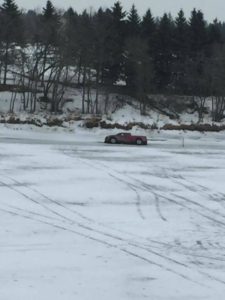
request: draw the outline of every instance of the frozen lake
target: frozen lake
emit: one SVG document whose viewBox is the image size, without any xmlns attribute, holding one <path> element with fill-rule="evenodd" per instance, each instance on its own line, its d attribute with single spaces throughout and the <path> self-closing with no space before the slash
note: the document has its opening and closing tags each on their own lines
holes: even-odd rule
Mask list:
<svg viewBox="0 0 225 300">
<path fill-rule="evenodd" d="M 180 136 L 166 134 L 166 138 L 153 137 L 148 146 L 107 145 L 102 143 L 103 135 L 69 135 L 65 137 L 62 132 L 49 135 L 30 133 L 11 134 L 7 130 L 0 137 L 0 283 L 0 300 L 75 300 L 145 300 L 193 300 L 198 299 L 223 300 L 225 291 L 225 151 L 225 134 L 212 134 L 205 136 L 190 134 L 185 137 L 185 145 L 183 149 Z"/>
</svg>

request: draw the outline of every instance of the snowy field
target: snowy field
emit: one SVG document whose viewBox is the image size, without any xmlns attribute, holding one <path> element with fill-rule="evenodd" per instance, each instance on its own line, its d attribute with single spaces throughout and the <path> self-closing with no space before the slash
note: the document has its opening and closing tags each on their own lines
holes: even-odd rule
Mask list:
<svg viewBox="0 0 225 300">
<path fill-rule="evenodd" d="M 0 255 L 1 259 L 0 278 L 0 300 L 72 300 L 193 300 L 198 299 L 223 300 L 225 292 L 225 189 L 224 183 L 225 173 L 225 134 L 198 134 L 162 133 L 148 134 L 151 139 L 148 146 L 107 145 L 102 142 L 106 132 L 90 133 L 66 133 L 60 132 L 50 133 L 26 131 L 15 131 L 1 126 L 0 131 Z M 185 147 L 181 147 L 183 136 L 185 141 Z"/>
</svg>

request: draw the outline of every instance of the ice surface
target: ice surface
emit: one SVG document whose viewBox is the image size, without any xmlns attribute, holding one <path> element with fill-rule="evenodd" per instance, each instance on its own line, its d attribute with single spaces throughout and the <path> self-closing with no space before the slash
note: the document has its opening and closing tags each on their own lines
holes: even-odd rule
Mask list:
<svg viewBox="0 0 225 300">
<path fill-rule="evenodd" d="M 172 300 L 188 300 L 201 299 L 220 300 L 224 299 L 225 285 L 225 189 L 224 185 L 225 171 L 225 146 L 224 133 L 213 134 L 157 132 L 146 132 L 150 140 L 148 146 L 107 145 L 102 142 L 106 131 L 51 132 L 27 130 L 14 130 L 0 126 L 0 279 L 0 300 L 75 300 L 131 300 L 135 299 Z"/>
</svg>

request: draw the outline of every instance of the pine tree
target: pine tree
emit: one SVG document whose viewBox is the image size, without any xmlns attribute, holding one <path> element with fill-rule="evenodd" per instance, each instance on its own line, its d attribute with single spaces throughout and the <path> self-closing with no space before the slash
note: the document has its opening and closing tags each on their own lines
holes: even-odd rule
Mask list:
<svg viewBox="0 0 225 300">
<path fill-rule="evenodd" d="M 132 5 L 132 7 L 129 13 L 127 20 L 127 36 L 132 37 L 137 37 L 140 33 L 140 29 L 141 20 L 139 16 L 136 8 L 135 5 Z"/>
<path fill-rule="evenodd" d="M 109 10 L 104 11 L 100 8 L 97 13 L 94 17 L 93 23 L 94 25 L 94 37 L 95 57 L 95 61 L 97 66 L 96 70 L 97 69 L 99 72 L 98 76 L 100 81 L 100 72 L 101 74 L 101 82 L 104 82 L 104 76 L 105 74 L 103 69 L 108 67 L 104 65 L 107 63 L 108 54 L 106 53 L 109 51 L 108 46 L 108 37 L 110 33 L 110 29 L 111 23 L 110 21 L 111 13 Z"/>
<path fill-rule="evenodd" d="M 4 47 L 3 51 L 4 61 L 4 78 L 3 83 L 6 84 L 7 82 L 7 78 L 8 66 L 10 59 L 10 54 L 9 52 L 13 53 L 13 50 L 15 46 L 15 43 L 22 44 L 23 42 L 23 35 L 22 26 L 21 13 L 19 9 L 14 0 L 4 0 L 3 4 L 0 9 L 1 9 L 0 32 L 1 39 L 4 43 L 3 47 Z"/>
<path fill-rule="evenodd" d="M 63 17 L 63 22 L 64 26 L 62 28 L 60 32 L 60 47 L 62 48 L 64 56 L 64 60 L 69 64 L 69 62 L 72 66 L 76 61 L 76 58 L 78 49 L 77 44 L 77 40 L 78 20 L 78 16 L 76 12 L 70 7 L 65 13 Z"/>
<path fill-rule="evenodd" d="M 50 20 L 50 19 L 54 18 L 55 14 L 55 9 L 51 1 L 48 0 L 46 3 L 46 7 L 43 8 L 43 15 L 46 20 Z"/>
<path fill-rule="evenodd" d="M 219 44 L 222 43 L 222 39 L 221 28 L 222 26 L 220 22 L 216 19 L 212 22 L 214 23 L 209 24 L 208 29 L 208 43 L 211 45 L 215 44 Z"/>
<path fill-rule="evenodd" d="M 156 25 L 155 21 L 153 17 L 150 9 L 148 9 L 143 17 L 141 24 L 141 37 L 147 42 L 148 48 L 148 53 L 152 60 L 154 60 L 155 54 L 156 36 Z"/>
<path fill-rule="evenodd" d="M 205 22 L 203 13 L 199 10 L 197 12 L 195 8 L 191 13 L 191 17 L 189 22 L 190 24 L 189 28 L 190 28 L 190 53 L 191 57 L 195 58 L 194 57 L 198 56 L 199 52 L 203 51 L 207 41 L 206 22 Z"/>
<path fill-rule="evenodd" d="M 134 61 L 139 59 L 139 55 L 137 55 L 137 51 L 131 49 L 134 47 L 136 41 L 140 43 L 140 39 L 141 21 L 136 8 L 135 5 L 132 5 L 131 9 L 128 15 L 126 22 L 126 32 L 125 53 L 125 67 L 124 69 L 127 86 L 128 86 L 130 90 L 134 90 L 137 82 L 137 69 L 136 65 L 138 64 L 138 61 Z"/>
<path fill-rule="evenodd" d="M 183 10 L 180 10 L 176 19 L 175 20 L 175 25 L 174 44 L 174 50 L 176 55 L 178 59 L 182 59 L 186 57 L 188 50 L 188 38 L 187 40 L 188 32 L 188 24 L 186 18 L 185 18 Z"/>
<path fill-rule="evenodd" d="M 161 18 L 158 26 L 157 35 L 156 51 L 155 64 L 156 75 L 157 85 L 160 91 L 163 90 L 167 89 L 171 79 L 171 71 L 173 56 L 173 46 L 174 24 L 171 16 L 165 13 L 162 18 Z"/>
<path fill-rule="evenodd" d="M 46 7 L 43 8 L 41 18 L 41 31 L 40 29 L 41 34 L 40 36 L 43 47 L 43 70 L 46 70 L 45 69 L 49 59 L 51 50 L 58 50 L 58 48 L 57 47 L 60 41 L 58 38 L 59 28 L 60 23 L 59 22 L 59 17 L 54 7 L 51 2 L 51 1 L 48 0 L 46 3 Z M 44 83 L 45 71 L 43 71 L 42 74 L 42 84 L 44 87 Z M 48 95 L 44 95 L 45 98 Z"/>
<path fill-rule="evenodd" d="M 148 9 L 143 17 L 141 24 L 141 33 L 143 37 L 149 39 L 155 34 L 156 26 L 155 21 L 153 17 L 150 9 Z"/>
<path fill-rule="evenodd" d="M 180 10 L 175 20 L 174 39 L 173 47 L 174 49 L 173 54 L 174 52 L 174 59 L 172 67 L 173 79 L 172 77 L 174 87 L 176 87 L 177 92 L 180 93 L 184 93 L 186 85 L 185 80 L 185 75 L 186 71 L 185 68 L 185 64 L 188 59 L 188 52 L 189 48 L 188 37 L 188 24 L 186 18 L 185 18 L 183 10 Z"/>
<path fill-rule="evenodd" d="M 108 59 L 107 50 L 108 45 L 107 40 L 110 30 L 110 21 L 111 13 L 109 9 L 105 10 L 104 12 L 102 8 L 100 8 L 93 18 L 94 36 L 94 59 L 93 64 L 95 71 L 96 69 L 95 91 L 96 91 L 95 98 L 95 103 L 94 107 L 95 109 L 95 113 L 99 113 L 99 92 L 100 84 L 101 84 L 107 81 L 107 76 L 105 75 L 108 75 L 105 70 L 107 70 L 107 63 Z"/>
<path fill-rule="evenodd" d="M 46 7 L 43 8 L 42 15 L 42 35 L 43 43 L 46 45 L 54 45 L 54 47 L 57 43 L 57 36 L 59 28 L 60 23 L 59 21 L 59 17 L 51 1 L 48 0 L 46 3 Z"/>
<path fill-rule="evenodd" d="M 4 0 L 3 5 L 2 3 L 1 9 L 2 13 L 6 15 L 11 18 L 18 18 L 20 15 L 21 14 L 19 10 L 17 5 L 14 0 Z"/>
<path fill-rule="evenodd" d="M 26 13 L 28 14 L 23 15 L 25 32 L 25 38 L 28 43 L 31 44 L 39 43 L 40 41 L 40 37 L 41 33 L 40 30 L 41 26 L 40 22 L 40 18 L 36 11 L 32 10 L 30 10 Z"/>
<path fill-rule="evenodd" d="M 123 9 L 120 2 L 118 1 L 117 1 L 112 8 L 112 13 L 114 24 L 115 24 L 120 27 L 121 25 L 121 21 L 123 21 L 126 15 L 125 11 L 124 13 L 123 10 Z"/>
<path fill-rule="evenodd" d="M 222 35 L 222 24 L 216 19 L 212 22 L 214 23 L 210 23 L 206 29 L 207 31 L 207 40 L 205 48 L 204 46 L 205 50 L 204 51 L 207 57 L 211 57 L 212 56 L 214 52 L 214 48 L 218 45 L 219 46 L 223 44 L 224 43 Z"/>
<path fill-rule="evenodd" d="M 110 12 L 110 24 L 108 33 L 107 44 L 107 50 L 108 62 L 106 63 L 105 70 L 104 78 L 108 78 L 108 80 L 112 83 L 118 80 L 121 76 L 123 68 L 123 57 L 125 38 L 125 23 L 124 19 L 126 15 L 120 3 L 121 2 L 116 2 L 112 8 Z"/>
<path fill-rule="evenodd" d="M 220 26 L 221 38 L 222 36 L 222 42 L 224 42 L 225 40 L 225 22 L 222 22 Z"/>
</svg>

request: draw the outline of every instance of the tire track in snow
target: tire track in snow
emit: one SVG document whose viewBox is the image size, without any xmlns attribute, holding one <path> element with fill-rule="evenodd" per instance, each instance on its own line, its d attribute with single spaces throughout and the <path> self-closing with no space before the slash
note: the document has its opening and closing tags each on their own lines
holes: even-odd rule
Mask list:
<svg viewBox="0 0 225 300">
<path fill-rule="evenodd" d="M 90 232 L 86 233 L 84 230 L 84 232 L 78 231 L 73 228 L 70 227 L 66 224 L 53 223 L 34 217 L 11 211 L 6 209 L 0 208 L 0 211 L 7 213 L 13 216 L 17 216 L 22 217 L 26 219 L 38 222 L 42 224 L 46 225 L 62 230 L 66 231 L 99 243 L 111 248 L 114 248 L 132 257 L 140 259 L 163 270 L 178 276 L 186 280 L 198 285 L 209 288 L 208 286 L 204 284 L 200 281 L 199 282 L 186 275 L 167 266 L 157 261 L 151 259 L 142 254 L 140 254 L 140 247 L 135 244 L 133 245 L 128 243 L 128 247 L 115 243 L 115 241 L 111 242 L 96 236 L 90 235 Z M 139 252 L 139 253 L 135 252 L 136 248 L 138 248 Z M 118 239 L 122 241 L 125 241 L 122 239 Z M 225 282 L 222 283 L 225 284 Z"/>
<path fill-rule="evenodd" d="M 206 286 L 201 283 L 205 281 L 201 278 L 199 279 L 197 274 L 194 275 L 197 277 L 194 281 L 193 276 L 193 270 L 191 270 L 184 264 L 172 259 L 169 257 L 160 254 L 153 250 L 148 248 L 144 248 L 138 244 L 125 239 L 122 237 L 117 235 L 117 236 L 108 232 L 91 227 L 85 224 L 82 224 L 59 213 L 53 209 L 49 209 L 49 207 L 32 198 L 30 195 L 26 195 L 25 191 L 21 192 L 18 188 L 12 188 L 12 186 L 8 186 L 8 188 L 22 195 L 27 199 L 38 205 L 40 205 L 50 213 L 55 215 L 59 218 L 54 223 L 49 220 L 47 221 L 39 218 L 35 215 L 31 216 L 23 213 L 19 213 L 14 211 L 5 209 L 0 209 L 13 215 L 21 216 L 27 219 L 40 222 L 44 224 L 75 233 L 79 235 L 113 248 L 115 248 L 134 257 L 141 259 L 166 271 L 170 272 L 182 278 L 199 285 Z M 6 182 L 0 181 L 3 185 L 7 186 Z M 74 225 L 78 227 L 79 231 L 74 229 Z M 192 273 L 190 275 L 186 275 L 187 271 Z M 56 203 L 53 199 L 53 204 L 57 204 Z M 216 281 L 225 284 L 225 282 Z M 170 265 L 172 262 L 172 268 Z M 138 253 L 136 252 L 138 249 Z"/>
<path fill-rule="evenodd" d="M 122 180 L 118 180 L 118 178 L 109 172 L 107 172 L 108 175 L 118 182 L 118 181 L 121 182 L 121 181 L 126 184 L 127 187 L 135 193 L 136 197 L 136 203 L 137 211 L 141 219 L 146 219 L 142 210 L 141 205 L 141 197 L 138 191 L 135 186 L 127 182 Z M 102 171 L 102 168 L 97 165 L 90 162 L 85 159 L 79 157 L 75 155 L 74 156 L 74 152 L 70 150 L 69 151 L 63 150 L 63 154 L 72 158 L 75 158 L 80 161 L 84 163 L 90 167 L 90 166 L 100 170 Z"/>
<path fill-rule="evenodd" d="M 135 179 L 136 183 L 133 183 L 124 179 L 124 174 L 115 170 L 111 168 L 109 172 L 109 170 L 108 166 L 103 165 L 105 164 L 100 163 L 101 166 L 104 166 L 100 169 L 99 164 L 98 165 L 88 162 L 87 163 L 87 159 L 83 159 L 79 158 L 77 159 L 81 160 L 90 166 L 98 169 L 103 170 L 109 175 L 118 181 L 121 182 L 121 181 L 130 186 L 132 186 L 136 189 L 140 189 L 141 187 L 145 190 L 151 191 L 152 194 L 159 200 L 160 197 L 163 198 L 168 201 L 172 201 L 174 203 L 180 206 L 179 202 L 172 200 L 171 199 L 166 197 L 162 197 L 162 195 L 153 191 L 152 186 L 149 190 L 149 186 L 144 183 L 144 182 Z M 209 278 L 224 284 L 225 282 L 222 280 L 207 273 L 201 271 L 197 271 L 201 274 Z M 203 216 L 207 218 L 212 221 L 221 223 L 218 221 L 213 218 L 203 215 L 205 214 L 200 214 Z M 160 211 L 159 210 L 160 217 L 165 221 L 166 219 L 162 216 Z M 189 209 L 189 207 L 182 205 L 182 207 Z M 137 181 L 141 184 L 137 186 L 136 184 Z M 134 178 L 130 177 L 132 176 L 126 176 L 133 180 Z M 76 158 L 78 158 L 76 156 L 72 155 L 70 156 Z M 115 174 L 112 174 L 112 170 L 113 172 Z M 196 213 L 196 210 L 193 211 Z M 181 264 L 183 263 L 177 262 Z M 188 268 L 187 264 L 186 267 Z M 168 257 L 167 257 L 167 258 L 171 259 Z M 117 176 L 120 175 L 119 177 Z"/>
<path fill-rule="evenodd" d="M 131 180 L 135 180 L 135 183 L 132 183 L 124 178 L 124 174 L 115 170 L 111 168 L 110 167 L 110 172 L 108 166 L 103 165 L 105 164 L 100 163 L 100 164 L 107 173 L 114 178 L 121 182 L 121 181 L 128 184 L 132 185 L 137 189 L 142 187 L 145 190 L 147 190 L 154 194 L 157 197 L 173 203 L 187 209 L 192 211 L 211 221 L 216 223 L 217 224 L 225 226 L 225 222 L 216 219 L 215 216 L 217 216 L 217 212 L 211 210 L 207 207 L 200 205 L 201 209 L 205 209 L 208 213 L 212 213 L 213 217 L 200 212 L 195 209 L 191 208 L 188 206 L 180 203 L 180 202 L 165 196 L 161 194 L 154 191 L 153 190 L 152 186 L 149 185 L 142 181 L 138 179 L 136 179 L 130 176 L 125 176 Z M 220 282 L 224 284 L 224 281 L 220 279 L 205 272 L 203 272 L 199 270 L 198 272 L 203 275 L 210 279 Z M 186 198 L 183 198 L 184 201 L 198 206 L 198 203 L 197 203 Z M 89 163 L 90 166 L 95 167 L 96 167 L 93 163 Z M 140 183 L 139 187 L 136 183 Z M 225 216 L 221 215 L 223 219 Z M 111 173 L 113 172 L 114 174 Z"/>
<path fill-rule="evenodd" d="M 143 191 L 149 191 L 159 199 L 163 199 L 173 203 L 177 205 L 192 211 L 197 214 L 198 214 L 207 219 L 220 225 L 225 226 L 225 215 L 220 212 L 211 209 L 193 200 L 191 200 L 187 198 L 173 193 L 173 195 L 176 199 L 183 200 L 182 203 L 181 203 L 177 201 L 172 198 L 166 196 L 159 192 L 154 191 L 152 186 L 142 181 L 141 180 L 128 175 L 124 176 L 124 174 L 114 169 L 110 168 L 110 172 L 113 172 L 115 177 L 120 181 L 129 183 L 136 187 L 136 189 L 139 189 Z M 193 205 L 194 205 L 195 208 L 188 206 L 184 204 L 187 203 Z M 218 215 L 222 220 L 217 219 Z M 199 208 L 201 211 L 194 209 Z M 204 213 L 201 212 L 203 209 Z M 105 171 L 107 172 L 107 168 Z M 103 167 L 106 168 L 106 166 Z M 208 213 L 209 215 L 206 214 Z"/>
</svg>

